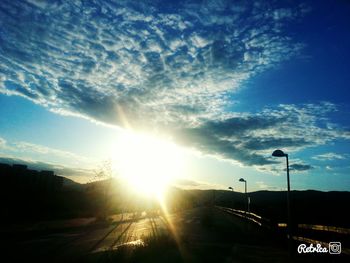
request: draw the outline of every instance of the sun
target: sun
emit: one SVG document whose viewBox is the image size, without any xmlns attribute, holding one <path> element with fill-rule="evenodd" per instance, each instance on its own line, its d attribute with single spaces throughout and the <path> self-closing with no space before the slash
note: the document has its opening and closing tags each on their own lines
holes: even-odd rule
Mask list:
<svg viewBox="0 0 350 263">
<path fill-rule="evenodd" d="M 171 142 L 150 136 L 145 134 L 141 134 L 130 132 L 126 132 L 119 136 L 113 148 L 112 161 L 113 159 L 113 168 L 121 177 L 127 181 L 131 188 L 132 188 L 139 193 L 147 195 L 162 196 L 167 187 L 177 178 L 181 176 L 183 172 L 184 163 L 183 152 L 177 145 Z"/>
</svg>

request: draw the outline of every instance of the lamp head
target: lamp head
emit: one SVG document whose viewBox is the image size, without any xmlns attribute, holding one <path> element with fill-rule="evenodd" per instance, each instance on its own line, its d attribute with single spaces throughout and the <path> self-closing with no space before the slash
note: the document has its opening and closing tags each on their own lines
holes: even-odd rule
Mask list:
<svg viewBox="0 0 350 263">
<path fill-rule="evenodd" d="M 275 150 L 272 154 L 272 156 L 277 157 L 284 157 L 288 155 L 286 154 L 281 150 Z"/>
<path fill-rule="evenodd" d="M 246 180 L 242 178 L 241 179 L 240 177 L 239 182 L 246 182 Z"/>
</svg>

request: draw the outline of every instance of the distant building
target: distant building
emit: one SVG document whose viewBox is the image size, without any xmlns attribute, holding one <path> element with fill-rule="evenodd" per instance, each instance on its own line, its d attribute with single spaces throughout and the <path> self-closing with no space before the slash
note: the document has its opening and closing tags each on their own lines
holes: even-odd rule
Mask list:
<svg viewBox="0 0 350 263">
<path fill-rule="evenodd" d="M 54 171 L 45 171 L 47 170 L 40 171 L 28 169 L 27 165 L 17 164 L 13 164 L 12 166 L 8 164 L 0 163 L 0 172 L 1 190 L 7 192 L 11 190 L 12 192 L 15 188 L 17 191 L 32 192 L 47 192 L 47 193 L 59 191 L 62 187 L 63 183 L 63 178 L 54 174 Z"/>
</svg>

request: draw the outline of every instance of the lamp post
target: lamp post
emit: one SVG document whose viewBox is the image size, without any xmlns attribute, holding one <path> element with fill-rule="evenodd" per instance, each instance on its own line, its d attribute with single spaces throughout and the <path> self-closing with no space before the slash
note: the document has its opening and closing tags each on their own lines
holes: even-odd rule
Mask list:
<svg viewBox="0 0 350 263">
<path fill-rule="evenodd" d="M 229 187 L 227 188 L 233 192 L 234 191 L 233 187 Z"/>
<path fill-rule="evenodd" d="M 272 156 L 277 157 L 286 157 L 287 175 L 287 235 L 289 242 L 289 250 L 291 250 L 291 241 L 292 237 L 291 220 L 290 201 L 290 188 L 289 169 L 289 163 L 288 154 L 285 153 L 281 150 L 275 150 L 272 154 Z"/>
<path fill-rule="evenodd" d="M 249 208 L 249 200 L 247 194 L 247 181 L 245 179 L 241 178 L 240 177 L 239 182 L 244 182 L 245 184 L 245 193 L 247 200 L 247 204 L 246 213 L 248 210 L 248 213 L 250 209 Z"/>
</svg>

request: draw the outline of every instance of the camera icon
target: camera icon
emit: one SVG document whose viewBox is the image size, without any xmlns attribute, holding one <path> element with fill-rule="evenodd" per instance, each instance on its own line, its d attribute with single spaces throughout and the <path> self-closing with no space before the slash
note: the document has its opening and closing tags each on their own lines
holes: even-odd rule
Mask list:
<svg viewBox="0 0 350 263">
<path fill-rule="evenodd" d="M 332 254 L 341 254 L 341 242 L 329 242 L 329 253 Z"/>
</svg>

